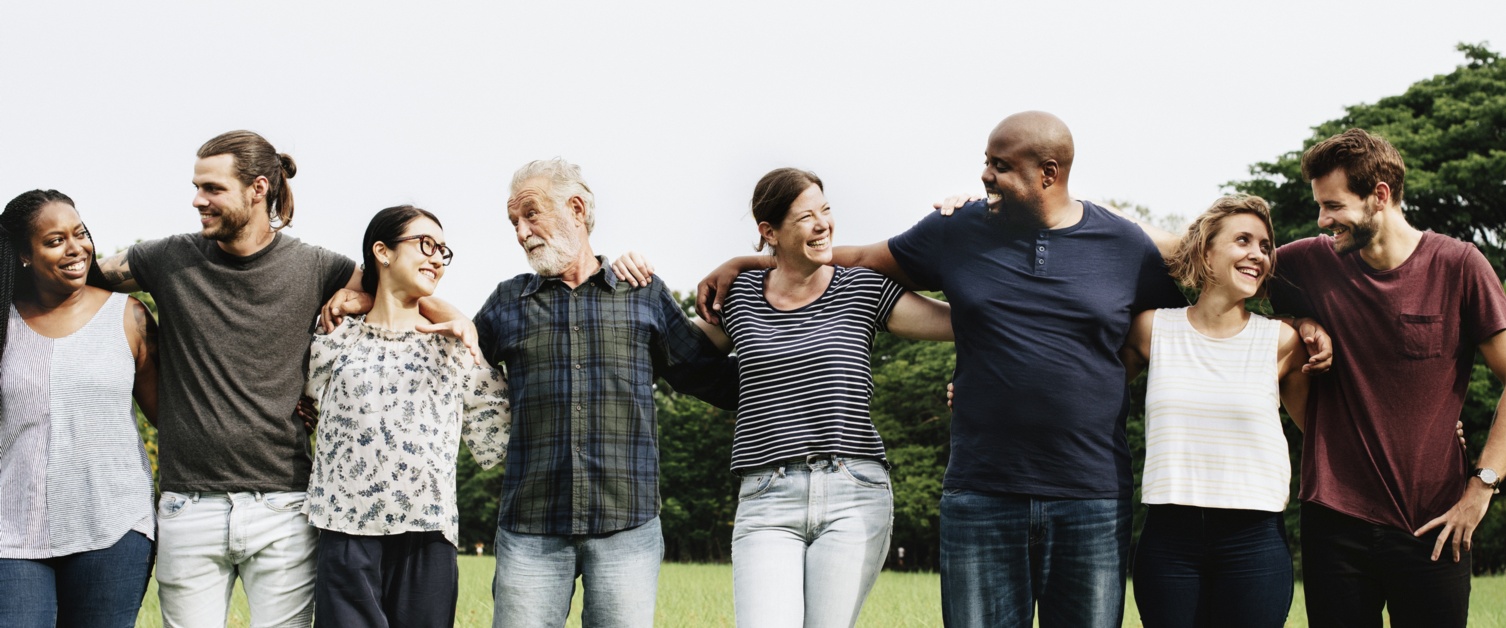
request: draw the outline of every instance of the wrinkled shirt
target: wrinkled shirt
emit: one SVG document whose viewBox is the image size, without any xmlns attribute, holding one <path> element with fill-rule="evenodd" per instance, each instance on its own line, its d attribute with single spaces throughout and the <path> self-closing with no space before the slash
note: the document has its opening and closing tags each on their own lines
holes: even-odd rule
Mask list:
<svg viewBox="0 0 1506 628">
<path fill-rule="evenodd" d="M 511 422 L 506 380 L 497 369 L 476 366 L 462 342 L 435 334 L 393 331 L 365 324 L 361 317 L 351 316 L 330 334 L 313 338 L 305 394 L 318 400 L 320 412 L 313 468 L 303 511 L 315 527 L 355 535 L 393 535 L 413 531 L 442 531 L 446 539 L 458 547 L 459 515 L 456 500 L 456 467 L 460 440 L 464 439 L 477 463 L 487 469 L 504 460 Z"/>
</svg>

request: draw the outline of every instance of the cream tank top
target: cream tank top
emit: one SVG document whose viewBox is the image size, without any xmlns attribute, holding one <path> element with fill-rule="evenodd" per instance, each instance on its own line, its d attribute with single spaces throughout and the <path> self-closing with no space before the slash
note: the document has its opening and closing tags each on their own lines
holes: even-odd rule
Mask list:
<svg viewBox="0 0 1506 628">
<path fill-rule="evenodd" d="M 1252 313 L 1246 327 L 1233 337 L 1221 339 L 1207 337 L 1194 329 L 1188 320 L 1186 308 L 1157 310 L 1152 332 L 1146 405 L 1146 456 L 1142 485 L 1142 501 L 1147 504 L 1172 504 L 1216 508 L 1281 512 L 1289 501 L 1291 469 L 1279 413 L 1278 360 L 1281 322 Z"/>
</svg>

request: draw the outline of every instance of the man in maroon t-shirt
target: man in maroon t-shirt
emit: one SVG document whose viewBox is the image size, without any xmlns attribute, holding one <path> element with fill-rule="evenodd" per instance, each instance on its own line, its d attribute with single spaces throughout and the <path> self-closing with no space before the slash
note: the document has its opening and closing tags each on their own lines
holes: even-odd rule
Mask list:
<svg viewBox="0 0 1506 628">
<path fill-rule="evenodd" d="M 1319 207 L 1318 226 L 1333 233 L 1282 245 L 1271 299 L 1276 309 L 1314 316 L 1330 331 L 1336 357 L 1331 373 L 1312 380 L 1301 472 L 1303 573 L 1308 619 L 1313 626 L 1379 625 L 1381 608 L 1388 607 L 1392 626 L 1464 626 L 1468 615 L 1470 537 L 1484 515 L 1506 461 L 1506 421 L 1495 421 L 1476 468 L 1454 437 L 1477 347 L 1498 379 L 1506 377 L 1506 294 L 1486 258 L 1471 244 L 1409 226 L 1401 209 L 1405 168 L 1399 153 L 1386 140 L 1356 128 L 1313 145 L 1303 156 L 1302 167 Z"/>
</svg>

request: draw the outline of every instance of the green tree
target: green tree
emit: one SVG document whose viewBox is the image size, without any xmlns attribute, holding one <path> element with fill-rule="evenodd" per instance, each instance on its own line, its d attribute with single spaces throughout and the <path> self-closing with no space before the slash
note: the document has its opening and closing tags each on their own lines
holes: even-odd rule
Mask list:
<svg viewBox="0 0 1506 628">
<path fill-rule="evenodd" d="M 1261 196 L 1271 203 L 1278 243 L 1317 235 L 1316 208 L 1309 184 L 1301 178 L 1300 160 L 1303 151 L 1319 141 L 1350 128 L 1359 127 L 1383 136 L 1399 149 L 1407 164 L 1403 208 L 1410 224 L 1477 244 L 1501 277 L 1506 267 L 1506 249 L 1501 244 L 1506 221 L 1506 59 L 1482 45 L 1458 44 L 1466 60 L 1452 72 L 1416 82 L 1402 94 L 1346 108 L 1345 116 L 1317 125 L 1303 147 L 1250 167 L 1251 179 L 1229 183 L 1234 190 Z M 1492 421 L 1501 388 L 1477 356 L 1462 418 L 1472 458 L 1479 455 Z M 1475 535 L 1474 568 L 1480 573 L 1506 571 L 1506 502 L 1496 499 Z M 1294 470 L 1300 463 L 1300 440 L 1291 430 Z M 1288 526 L 1294 535 L 1299 534 L 1294 505 L 1287 513 Z"/>
</svg>

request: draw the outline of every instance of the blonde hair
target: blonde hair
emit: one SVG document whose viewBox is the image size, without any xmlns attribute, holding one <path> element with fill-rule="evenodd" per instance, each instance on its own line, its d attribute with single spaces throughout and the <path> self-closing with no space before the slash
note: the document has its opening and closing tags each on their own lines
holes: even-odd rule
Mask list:
<svg viewBox="0 0 1506 628">
<path fill-rule="evenodd" d="M 1169 271 L 1172 277 L 1185 287 L 1201 290 L 1207 287 L 1213 273 L 1206 254 L 1213 240 L 1218 234 L 1225 219 L 1236 214 L 1249 214 L 1260 218 L 1272 240 L 1273 248 L 1269 255 L 1269 267 L 1275 269 L 1274 232 L 1268 203 L 1261 197 L 1243 194 L 1234 194 L 1221 197 L 1193 221 L 1179 243 L 1173 255 L 1168 260 Z M 1263 282 L 1257 296 L 1264 296 L 1267 284 Z"/>
</svg>

